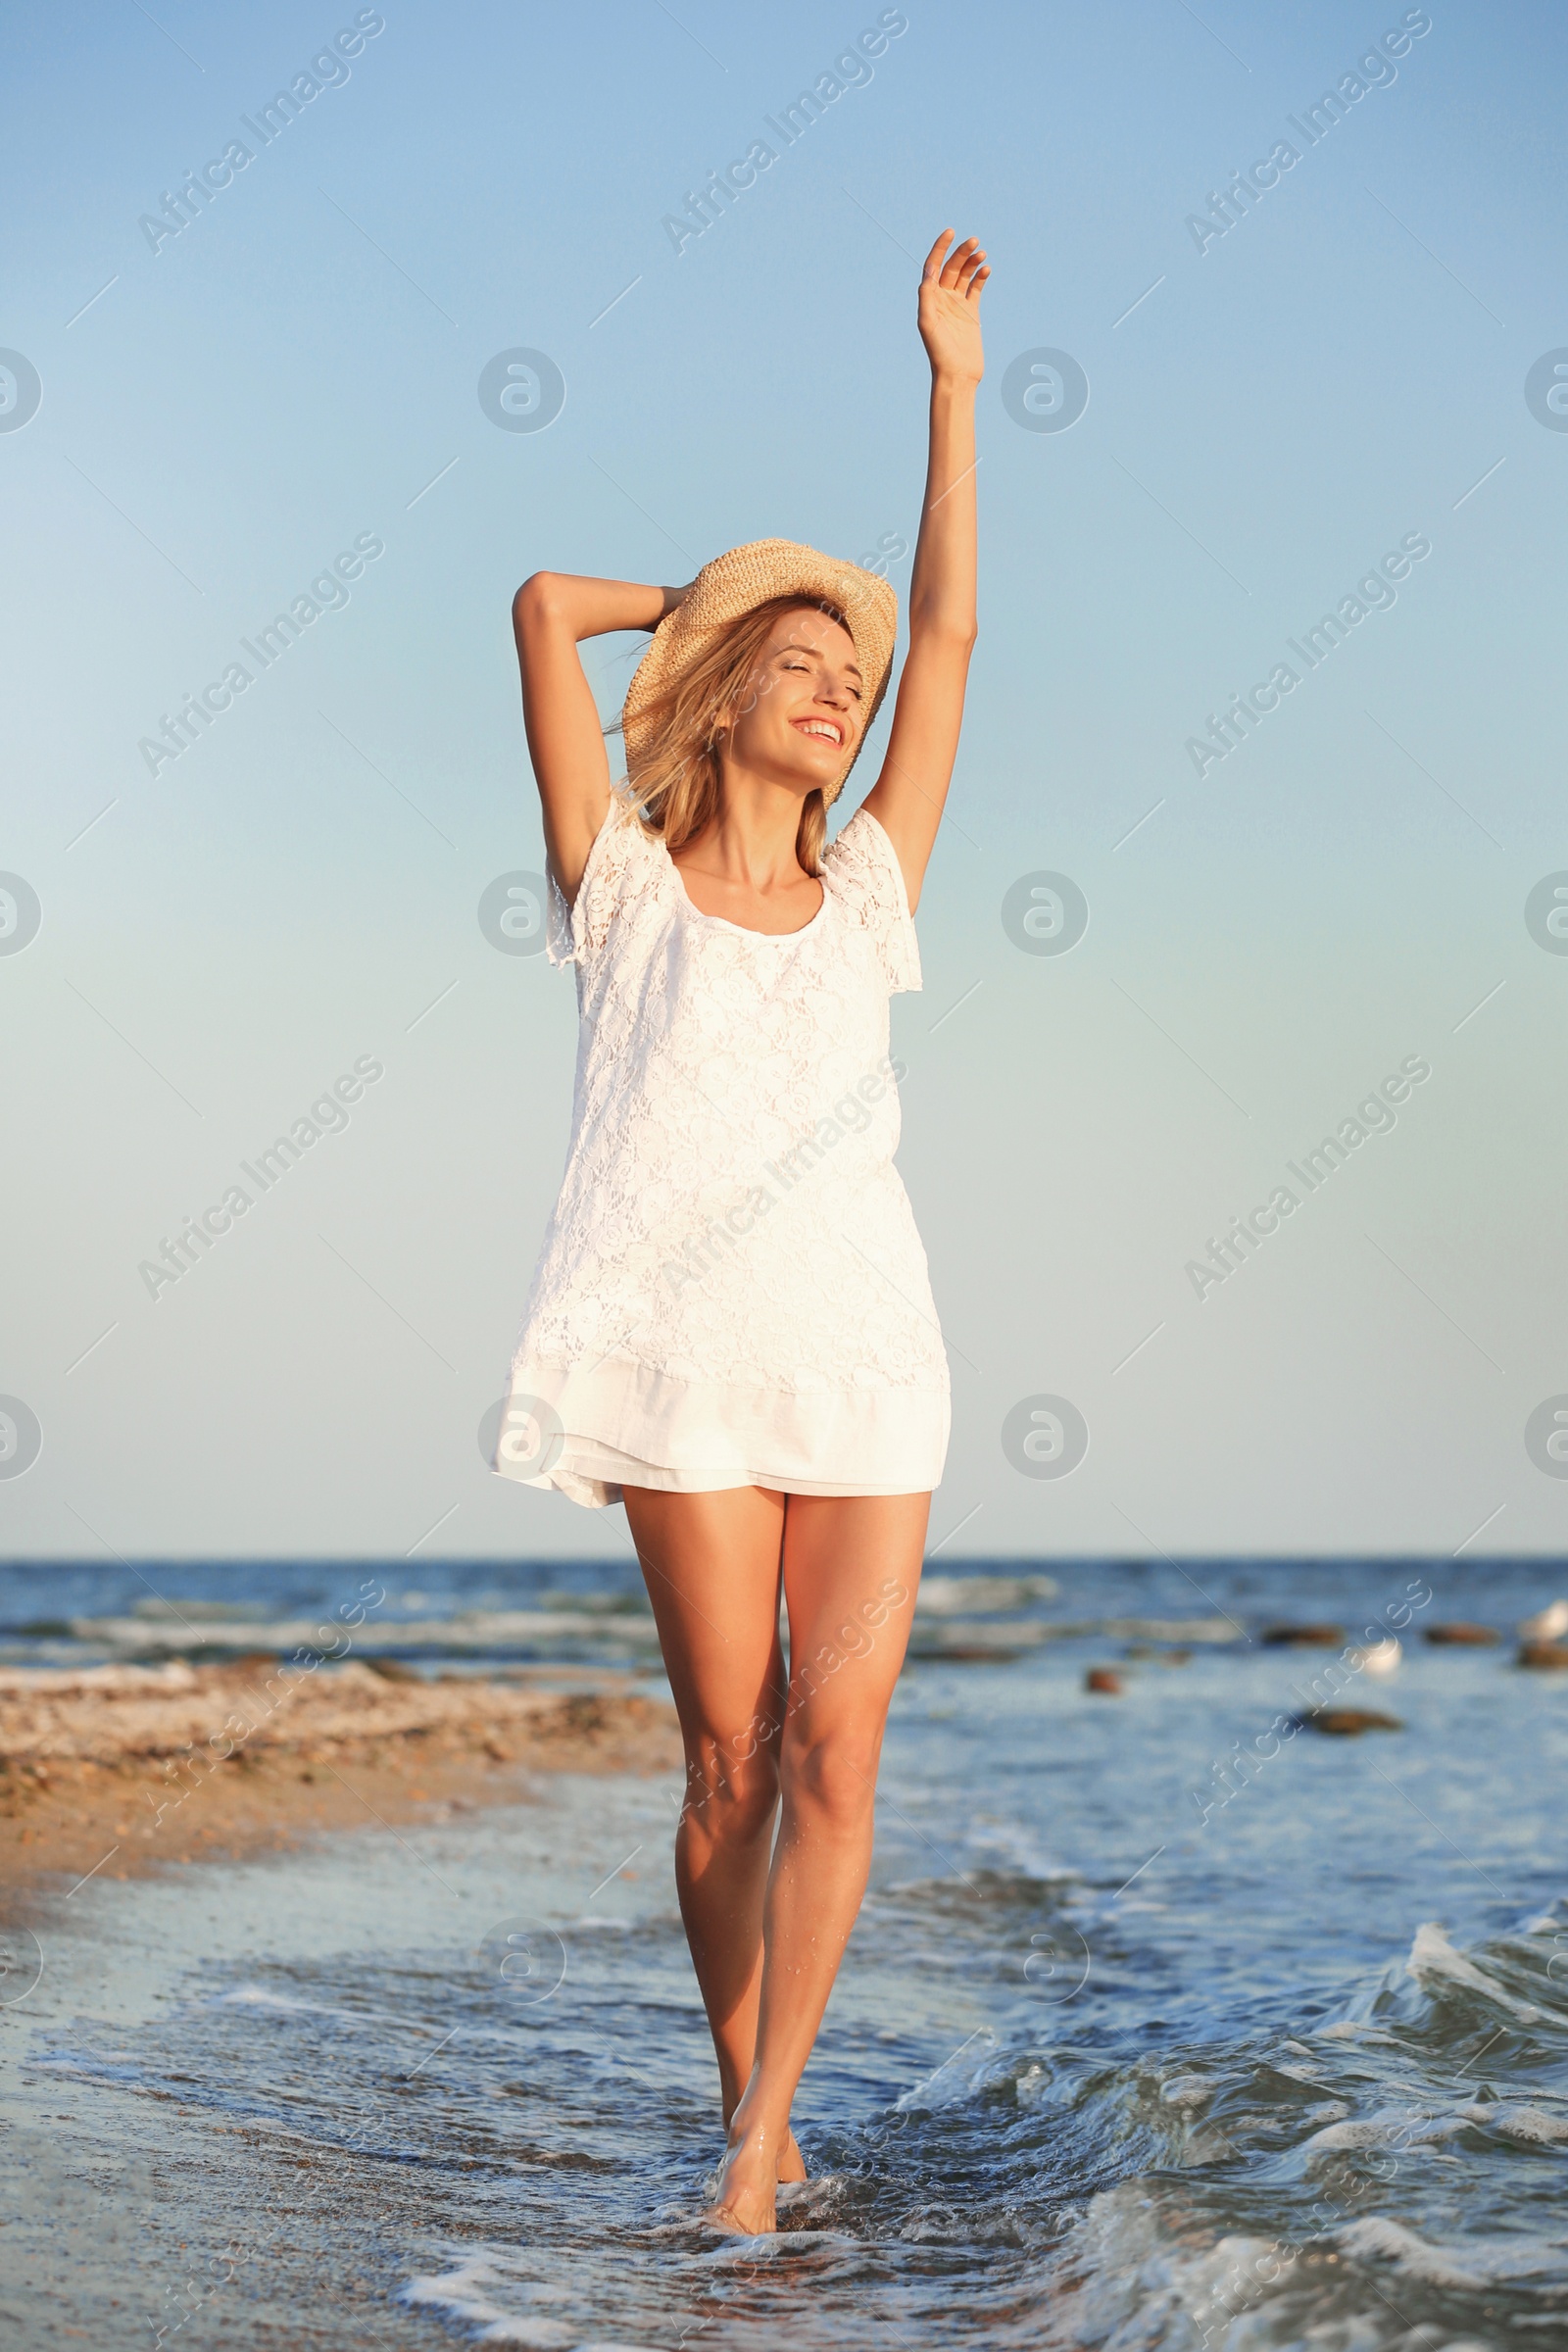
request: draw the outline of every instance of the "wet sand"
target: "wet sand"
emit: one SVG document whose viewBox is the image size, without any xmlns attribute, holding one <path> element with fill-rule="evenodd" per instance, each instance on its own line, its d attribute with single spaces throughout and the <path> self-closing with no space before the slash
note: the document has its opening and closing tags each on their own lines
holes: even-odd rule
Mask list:
<svg viewBox="0 0 1568 2352">
<path fill-rule="evenodd" d="M 292 1844 L 311 1834 L 446 1820 L 475 1807 L 519 1800 L 540 1771 L 620 1773 L 667 1770 L 681 1755 L 673 1711 L 664 1703 L 603 1682 L 566 1691 L 472 1679 L 392 1680 L 356 1661 L 301 1673 L 269 1656 L 221 1665 L 0 1671 L 0 1890 L 56 1875 L 122 1879 L 206 1858 L 235 1858 Z"/>
</svg>

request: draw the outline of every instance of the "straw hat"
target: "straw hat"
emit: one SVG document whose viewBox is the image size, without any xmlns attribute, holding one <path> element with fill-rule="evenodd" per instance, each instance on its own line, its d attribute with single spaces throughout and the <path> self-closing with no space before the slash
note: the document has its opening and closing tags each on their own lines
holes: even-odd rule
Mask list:
<svg viewBox="0 0 1568 2352">
<path fill-rule="evenodd" d="M 655 723 L 648 714 L 650 705 L 675 682 L 720 629 L 776 597 L 792 595 L 830 606 L 844 615 L 864 675 L 866 699 L 855 746 L 825 799 L 829 804 L 839 794 L 870 728 L 889 682 L 897 629 L 897 594 L 886 579 L 806 546 L 772 538 L 734 549 L 704 565 L 682 603 L 661 621 L 629 686 L 621 716 L 629 777 L 634 781 L 651 746 Z"/>
</svg>

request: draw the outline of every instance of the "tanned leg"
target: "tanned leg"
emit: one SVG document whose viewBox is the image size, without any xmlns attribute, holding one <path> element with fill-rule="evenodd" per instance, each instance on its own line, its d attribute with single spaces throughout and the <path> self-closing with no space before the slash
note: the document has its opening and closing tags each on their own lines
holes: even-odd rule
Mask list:
<svg viewBox="0 0 1568 2352">
<path fill-rule="evenodd" d="M 779 2152 L 788 2143 L 790 2104 L 817 2033 L 866 1884 L 872 1845 L 875 1784 L 887 1710 L 905 1656 L 926 1535 L 929 1494 L 889 1497 L 787 1497 L 782 1569 L 790 1628 L 791 1677 L 779 1756 L 783 1815 L 767 1886 L 755 2064 L 735 2111 L 711 2223 L 719 2229 L 746 2233 L 772 2230 Z"/>
<path fill-rule="evenodd" d="M 676 1879 L 682 1916 L 717 2056 L 725 2130 L 753 2069 L 762 1967 L 763 1908 L 779 1790 L 779 1734 L 785 1671 L 777 1633 L 785 1498 L 772 1491 L 751 1487 L 695 1495 L 626 1488 L 627 1515 L 647 1585 L 682 1730 L 687 1788 L 676 1835 Z M 803 2180 L 805 2168 L 791 2139 L 777 2149 L 778 2179 Z"/>
</svg>

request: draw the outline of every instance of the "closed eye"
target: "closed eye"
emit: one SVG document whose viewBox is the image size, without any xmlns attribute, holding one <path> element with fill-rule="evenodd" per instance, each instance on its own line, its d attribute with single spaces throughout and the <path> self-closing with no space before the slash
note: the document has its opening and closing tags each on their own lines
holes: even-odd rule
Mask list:
<svg viewBox="0 0 1568 2352">
<path fill-rule="evenodd" d="M 809 674 L 809 664 L 799 661 L 786 661 L 780 664 L 782 668 Z M 863 690 L 852 681 L 846 681 L 848 691 L 853 694 L 858 702 L 863 701 Z"/>
</svg>

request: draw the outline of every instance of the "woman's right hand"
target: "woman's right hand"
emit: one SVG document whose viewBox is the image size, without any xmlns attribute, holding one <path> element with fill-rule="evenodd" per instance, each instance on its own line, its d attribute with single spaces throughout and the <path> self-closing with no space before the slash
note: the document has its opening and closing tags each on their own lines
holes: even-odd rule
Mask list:
<svg viewBox="0 0 1568 2352">
<path fill-rule="evenodd" d="M 574 899 L 590 850 L 610 808 L 611 773 L 601 720 L 577 649 L 584 638 L 616 631 L 652 630 L 687 590 L 540 571 L 518 589 L 513 608 L 527 739 L 542 807 L 549 866 L 569 905 Z"/>
<path fill-rule="evenodd" d="M 662 620 L 682 604 L 696 583 L 695 579 L 679 587 L 666 586 L 662 589 L 663 609 L 658 619 L 645 624 L 651 630 L 656 629 Z"/>
</svg>

